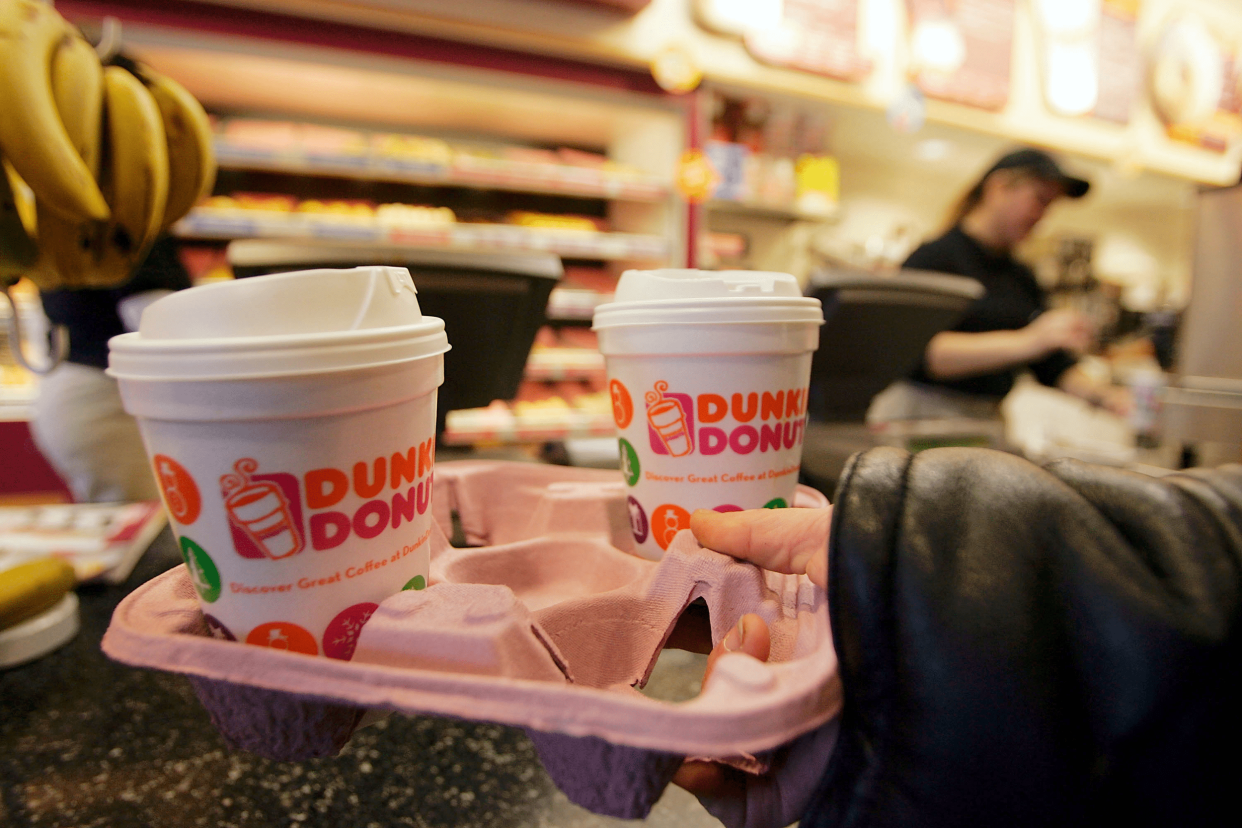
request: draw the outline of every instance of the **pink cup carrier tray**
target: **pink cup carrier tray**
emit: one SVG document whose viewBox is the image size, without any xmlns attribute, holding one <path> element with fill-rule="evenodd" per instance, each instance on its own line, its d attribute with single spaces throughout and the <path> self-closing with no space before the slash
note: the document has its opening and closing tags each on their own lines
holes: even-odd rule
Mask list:
<svg viewBox="0 0 1242 828">
<path fill-rule="evenodd" d="M 430 588 L 401 591 L 382 602 L 358 635 L 351 660 L 327 658 L 212 638 L 184 564 L 143 584 L 121 602 L 102 641 L 105 654 L 122 663 L 186 674 L 228 745 L 282 761 L 336 755 L 371 709 L 505 723 L 527 729 L 551 778 L 571 800 L 596 813 L 626 818 L 644 818 L 686 756 L 719 758 L 748 770 L 763 769 L 764 753 L 830 721 L 842 705 L 824 592 L 804 577 L 772 573 L 700 547 L 688 530 L 677 535 L 659 562 L 636 556 L 624 485 L 615 472 L 520 463 L 457 461 L 435 466 Z M 638 691 L 685 608 L 699 597 L 708 605 L 713 641 L 719 641 L 746 612 L 759 613 L 772 628 L 771 659 L 765 664 L 743 654 L 724 654 L 700 696 L 680 704 L 648 698 Z M 825 508 L 828 500 L 810 488 L 798 487 L 795 507 Z M 470 547 L 456 549 L 448 543 L 455 511 Z"/>
</svg>

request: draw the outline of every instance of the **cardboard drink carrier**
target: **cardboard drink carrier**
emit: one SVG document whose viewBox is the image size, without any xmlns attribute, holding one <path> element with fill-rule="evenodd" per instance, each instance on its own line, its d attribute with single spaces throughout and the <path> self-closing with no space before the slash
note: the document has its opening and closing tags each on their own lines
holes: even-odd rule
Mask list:
<svg viewBox="0 0 1242 828">
<path fill-rule="evenodd" d="M 626 483 L 613 471 L 486 461 L 438 463 L 428 475 L 427 505 L 423 524 L 401 523 L 413 533 L 383 543 L 402 565 L 402 547 L 427 551 L 426 581 L 417 585 L 404 569 L 383 580 L 388 595 L 360 602 L 374 604 L 343 646 L 310 652 L 220 634 L 192 560 L 141 585 L 121 602 L 103 639 L 103 651 L 117 662 L 185 674 L 228 745 L 275 759 L 296 760 L 337 754 L 357 728 L 382 711 L 450 716 L 517 726 L 528 731 L 550 776 L 571 800 L 597 813 L 632 819 L 646 816 L 686 756 L 717 758 L 754 772 L 764 768 L 773 749 L 827 729 L 842 704 L 824 592 L 803 577 L 773 573 L 698 546 L 689 530 L 676 533 L 657 560 L 641 553 L 633 532 Z M 739 652 L 722 655 L 699 697 L 675 704 L 639 693 L 679 621 L 696 601 L 706 605 L 713 642 L 719 642 L 746 612 L 758 613 L 772 628 L 771 660 L 765 664 Z M 435 372 L 422 373 L 436 346 L 425 343 L 379 365 L 380 373 L 406 361 L 420 392 L 369 398 L 381 409 L 434 394 Z M 221 549 L 230 549 L 270 492 L 252 492 L 255 509 L 229 511 L 227 485 L 216 496 Z M 828 508 L 822 494 L 800 485 L 790 494 L 793 508 Z M 269 546 L 287 550 L 286 525 L 299 523 L 272 517 Z M 265 565 L 335 554 L 339 547 L 265 558 Z M 305 502 L 307 473 L 292 454 L 284 458 Z M 331 585 L 299 588 L 295 577 L 291 594 L 311 603 Z M 299 616 L 322 646 L 324 617 Z M 364 566 L 380 533 L 351 558 Z M 171 396 L 195 410 L 184 387 Z M 258 612 L 242 616 L 259 627 L 268 622 Z M 173 524 L 183 542 L 189 528 L 174 517 Z M 344 413 L 331 409 L 330 417 L 357 415 L 357 404 Z M 464 545 L 453 546 L 454 520 Z M 349 580 L 368 581 L 371 570 Z M 366 477 L 375 483 L 373 460 Z M 316 399 L 340 399 L 323 391 Z"/>
</svg>

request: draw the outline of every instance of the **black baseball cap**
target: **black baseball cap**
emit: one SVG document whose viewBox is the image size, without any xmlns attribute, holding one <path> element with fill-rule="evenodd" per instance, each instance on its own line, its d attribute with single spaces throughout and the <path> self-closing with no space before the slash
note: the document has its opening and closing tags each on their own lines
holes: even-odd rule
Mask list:
<svg viewBox="0 0 1242 828">
<path fill-rule="evenodd" d="M 1026 148 L 1013 151 L 999 158 L 985 175 L 985 178 L 993 172 L 1003 169 L 1023 169 L 1028 170 L 1041 179 L 1061 184 L 1067 197 L 1075 199 L 1080 198 L 1089 190 L 1090 184 L 1087 180 L 1069 175 L 1062 169 L 1051 155 L 1038 149 Z"/>
</svg>

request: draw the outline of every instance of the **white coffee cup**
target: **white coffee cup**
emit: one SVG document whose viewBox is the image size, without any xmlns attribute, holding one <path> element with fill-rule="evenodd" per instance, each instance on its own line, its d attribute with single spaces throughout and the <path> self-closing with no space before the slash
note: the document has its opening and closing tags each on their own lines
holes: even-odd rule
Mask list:
<svg viewBox="0 0 1242 828">
<path fill-rule="evenodd" d="M 344 659 L 351 658 L 357 633 L 381 600 L 405 588 L 422 588 L 428 580 L 437 389 L 443 380 L 443 354 L 449 348 L 442 320 L 422 316 L 409 272 L 401 267 L 365 267 L 275 274 L 191 288 L 160 299 L 146 308 L 138 331 L 111 339 L 109 374 L 117 378 L 125 409 L 137 418 L 151 462 L 210 631 L 218 637 Z"/>
<path fill-rule="evenodd" d="M 727 510 L 788 507 L 796 489 L 805 426 L 811 361 L 823 316 L 819 300 L 803 297 L 794 277 L 779 272 L 668 270 L 626 271 L 619 280 L 614 301 L 597 307 L 593 323 L 606 364 L 618 433 L 622 474 L 629 488 L 628 504 L 636 548 L 641 555 L 658 560 L 677 532 L 688 527 L 690 514 L 700 508 Z"/>
</svg>

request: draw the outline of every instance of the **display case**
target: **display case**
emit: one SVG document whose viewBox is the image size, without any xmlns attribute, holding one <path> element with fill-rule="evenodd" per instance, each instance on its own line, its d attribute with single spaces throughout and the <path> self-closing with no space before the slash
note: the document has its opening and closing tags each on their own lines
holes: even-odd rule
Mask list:
<svg viewBox="0 0 1242 828">
<path fill-rule="evenodd" d="M 272 27 L 274 18 L 256 12 L 241 35 L 219 33 L 219 21 L 191 20 L 198 29 L 184 29 L 125 19 L 125 50 L 186 86 L 212 114 L 219 171 L 213 193 L 172 229 L 185 246 L 216 265 L 225 260 L 238 277 L 282 267 L 272 259 L 255 260 L 256 248 L 280 248 L 288 265 L 380 262 L 413 265 L 427 258 L 558 259 L 567 277 L 560 281 L 539 275 L 520 304 L 478 287 L 483 273 L 450 268 L 437 273 L 435 290 L 419 287 L 429 313 L 455 314 L 472 307 L 486 333 L 521 327 L 520 335 L 492 348 L 492 360 L 457 370 L 505 377 L 489 390 L 446 383 L 441 428 L 453 409 L 485 411 L 495 399 L 522 422 L 509 429 L 462 432 L 455 442 L 549 440 L 612 429 L 593 409 L 603 364 L 588 342 L 561 343 L 560 326 L 586 334 L 592 309 L 611 294 L 617 275 L 626 268 L 680 265 L 687 260 L 686 206 L 673 185 L 686 131 L 684 102 L 619 72 L 515 54 L 370 30 L 288 30 L 289 39 Z M 449 330 L 456 354 L 466 354 L 468 330 Z M 451 310 L 434 306 L 453 293 Z M 189 4 L 166 17 L 194 14 Z M 545 320 L 554 326 L 534 335 Z"/>
</svg>

